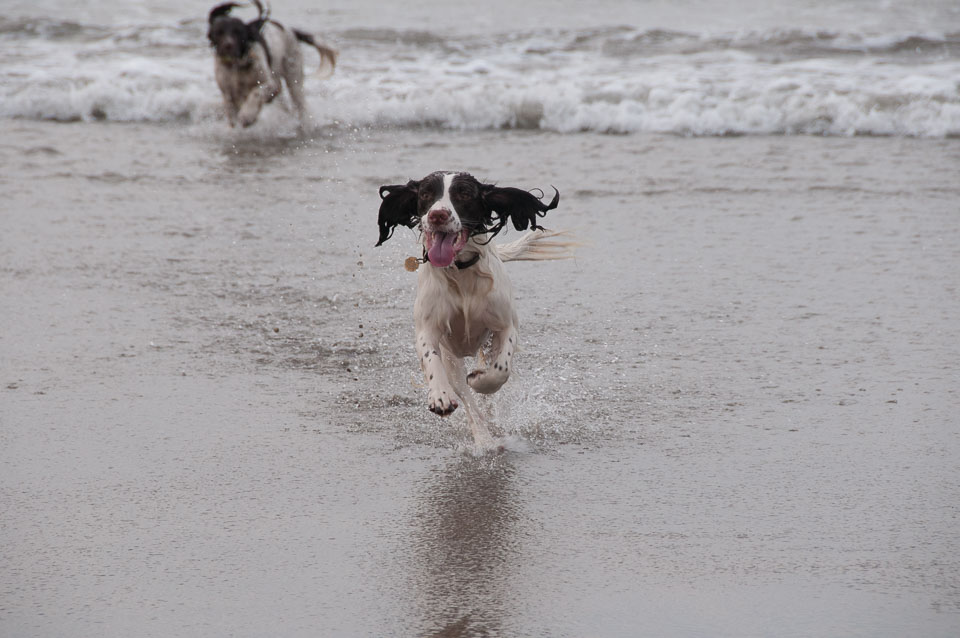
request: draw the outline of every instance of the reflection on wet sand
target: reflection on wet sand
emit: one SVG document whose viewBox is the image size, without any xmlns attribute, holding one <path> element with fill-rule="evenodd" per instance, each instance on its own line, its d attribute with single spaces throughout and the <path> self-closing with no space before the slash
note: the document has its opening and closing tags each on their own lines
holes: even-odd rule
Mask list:
<svg viewBox="0 0 960 638">
<path fill-rule="evenodd" d="M 424 630 L 421 635 L 449 638 L 498 634 L 502 618 L 509 613 L 509 567 L 517 552 L 516 526 L 519 505 L 513 467 L 506 458 L 484 459 L 462 457 L 454 460 L 426 481 L 418 498 L 414 515 L 411 563 L 405 571 L 410 574 L 413 599 Z"/>
</svg>

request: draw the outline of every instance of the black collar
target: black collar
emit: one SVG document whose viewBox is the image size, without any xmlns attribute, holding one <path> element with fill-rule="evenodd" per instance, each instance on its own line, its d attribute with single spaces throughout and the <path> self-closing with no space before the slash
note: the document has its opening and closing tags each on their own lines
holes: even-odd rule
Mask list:
<svg viewBox="0 0 960 638">
<path fill-rule="evenodd" d="M 477 263 L 480 258 L 480 254 L 481 253 L 477 252 L 470 258 L 465 261 L 454 261 L 454 265 L 460 270 L 464 270 L 472 266 Z"/>
<path fill-rule="evenodd" d="M 465 270 L 476 264 L 480 258 L 480 252 L 476 253 L 470 258 L 464 261 L 455 260 L 454 265 L 460 270 Z M 429 263 L 429 260 L 427 256 L 426 249 L 422 258 L 419 263 Z"/>
</svg>

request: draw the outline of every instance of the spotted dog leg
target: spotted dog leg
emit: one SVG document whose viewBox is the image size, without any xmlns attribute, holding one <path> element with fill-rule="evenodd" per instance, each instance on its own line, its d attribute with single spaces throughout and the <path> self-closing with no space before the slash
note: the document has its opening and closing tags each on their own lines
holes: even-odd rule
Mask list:
<svg viewBox="0 0 960 638">
<path fill-rule="evenodd" d="M 458 396 L 449 382 L 441 354 L 439 343 L 439 335 L 432 334 L 425 329 L 417 333 L 416 344 L 422 370 L 429 389 L 428 396 L 428 406 L 429 410 L 441 416 L 447 416 L 459 407 Z"/>
<path fill-rule="evenodd" d="M 485 367 L 471 372 L 467 377 L 469 385 L 478 393 L 489 394 L 496 392 L 509 378 L 513 355 L 516 351 L 518 332 L 515 325 L 511 325 L 506 329 L 500 332 L 494 333 L 493 338 L 491 353 Z"/>
<path fill-rule="evenodd" d="M 456 357 L 449 357 L 445 361 L 449 378 L 455 390 L 463 402 L 467 420 L 474 438 L 474 442 L 477 449 L 484 452 L 495 449 L 496 444 L 480 408 L 477 404 L 475 398 L 466 383 L 466 371 L 463 359 Z"/>
</svg>

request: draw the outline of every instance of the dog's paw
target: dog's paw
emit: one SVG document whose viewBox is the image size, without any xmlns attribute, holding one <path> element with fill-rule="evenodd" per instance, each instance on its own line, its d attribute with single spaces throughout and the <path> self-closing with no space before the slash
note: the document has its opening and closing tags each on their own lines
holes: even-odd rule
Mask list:
<svg viewBox="0 0 960 638">
<path fill-rule="evenodd" d="M 467 375 L 467 381 L 471 388 L 475 391 L 482 394 L 491 394 L 496 392 L 508 380 L 509 374 L 505 366 L 502 368 L 490 368 L 474 370 Z"/>
<path fill-rule="evenodd" d="M 447 416 L 454 412 L 459 406 L 456 396 L 451 389 L 444 391 L 439 390 L 430 392 L 428 408 L 431 411 L 440 416 Z"/>
<path fill-rule="evenodd" d="M 239 123 L 242 127 L 246 128 L 254 124 L 258 117 L 260 110 L 258 105 L 247 103 L 241 109 L 237 117 Z"/>
</svg>

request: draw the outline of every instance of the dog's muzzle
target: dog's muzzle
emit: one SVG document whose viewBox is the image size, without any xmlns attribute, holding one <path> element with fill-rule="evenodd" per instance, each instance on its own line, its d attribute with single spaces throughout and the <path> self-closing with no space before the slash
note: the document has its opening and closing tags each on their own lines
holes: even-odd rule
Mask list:
<svg viewBox="0 0 960 638">
<path fill-rule="evenodd" d="M 424 230 L 424 236 L 428 261 L 435 267 L 444 268 L 450 266 L 454 261 L 457 255 L 466 244 L 469 237 L 469 232 L 466 228 L 459 231 L 449 232 L 432 231 Z"/>
</svg>

